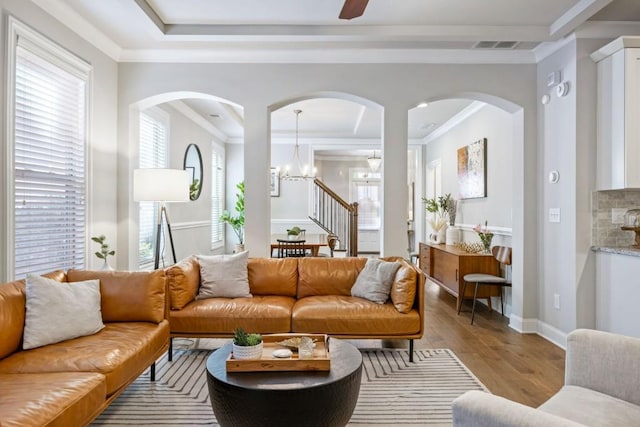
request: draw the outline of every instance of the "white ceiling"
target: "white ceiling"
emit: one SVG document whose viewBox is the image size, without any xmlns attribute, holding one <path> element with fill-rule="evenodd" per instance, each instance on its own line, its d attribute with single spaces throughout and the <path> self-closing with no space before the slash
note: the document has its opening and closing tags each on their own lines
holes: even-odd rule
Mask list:
<svg viewBox="0 0 640 427">
<path fill-rule="evenodd" d="M 363 16 L 349 21 L 337 19 L 344 0 L 31 0 L 117 61 L 228 62 L 430 62 L 535 63 L 550 46 L 573 32 L 582 32 L 587 37 L 607 37 L 607 31 L 623 26 L 628 34 L 640 34 L 640 0 L 370 0 Z M 302 109 L 300 124 L 300 138 L 344 140 L 355 144 L 381 138 L 381 113 L 345 100 L 313 99 L 288 106 L 272 114 L 273 141 L 295 138 L 295 108 Z M 212 100 L 194 99 L 173 105 L 183 110 L 191 110 L 203 117 L 218 139 L 231 142 L 242 139 L 243 127 L 242 109 Z M 446 100 L 409 112 L 409 138 L 422 139 L 469 106 L 470 102 L 465 100 Z M 508 42 L 509 48 L 478 48 L 478 42 Z"/>
</svg>

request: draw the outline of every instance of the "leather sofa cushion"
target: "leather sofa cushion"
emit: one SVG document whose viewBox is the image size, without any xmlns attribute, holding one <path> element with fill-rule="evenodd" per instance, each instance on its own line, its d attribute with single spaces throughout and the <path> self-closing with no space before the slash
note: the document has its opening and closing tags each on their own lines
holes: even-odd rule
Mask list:
<svg viewBox="0 0 640 427">
<path fill-rule="evenodd" d="M 274 295 L 295 297 L 298 283 L 298 263 L 296 258 L 250 258 L 248 262 L 248 273 L 250 290 L 253 295 Z"/>
<path fill-rule="evenodd" d="M 79 372 L 65 373 L 21 374 L 0 374 L 0 410 L 2 426 L 57 426 L 61 427 L 86 425 L 99 412 L 106 398 L 106 383 L 103 375 L 94 373 Z"/>
<path fill-rule="evenodd" d="M 0 359 L 1 359 L 20 349 L 23 335 L 23 331 L 25 320 L 25 308 L 26 304 L 25 289 L 25 280 L 20 280 L 12 282 L 0 284 L 0 330 L 2 333 L 0 340 Z M 45 277 L 60 281 L 65 281 L 66 276 L 63 270 L 57 270 L 43 275 Z"/>
<path fill-rule="evenodd" d="M 362 298 L 347 296 L 329 296 L 307 297 L 297 300 L 293 307 L 292 320 L 292 330 L 301 333 L 325 333 L 330 335 L 375 336 L 388 336 L 403 335 L 419 333 L 420 329 L 420 317 L 417 310 L 412 310 L 406 314 L 399 313 L 392 303 L 378 304 Z"/>
<path fill-rule="evenodd" d="M 230 335 L 237 328 L 241 326 L 247 331 L 259 333 L 278 333 L 291 331 L 291 310 L 295 301 L 293 298 L 284 296 L 255 296 L 251 298 L 212 298 L 194 301 L 181 310 L 170 312 L 171 333 L 177 334 L 183 333 L 187 334 Z"/>
<path fill-rule="evenodd" d="M 160 323 L 165 317 L 165 274 L 163 270 L 158 270 L 147 272 L 99 271 L 69 270 L 67 274 L 67 280 L 73 282 L 99 278 L 101 290 L 101 309 L 104 322 L 134 322 L 138 321 Z"/>
<path fill-rule="evenodd" d="M 92 372 L 103 374 L 106 378 L 107 395 L 110 395 L 134 379 L 154 360 L 160 356 L 158 350 L 168 347 L 169 331 L 169 324 L 166 320 L 158 324 L 143 322 L 131 322 L 107 323 L 104 329 L 93 335 L 74 339 L 26 351 L 17 352 L 0 361 L 0 373 Z"/>
<path fill-rule="evenodd" d="M 194 299 L 198 292 L 200 281 L 200 267 L 196 257 L 191 256 L 168 268 L 165 271 L 167 279 L 170 302 L 170 309 L 177 310 L 181 309 Z"/>
<path fill-rule="evenodd" d="M 352 287 L 359 273 L 364 267 L 366 263 L 366 258 L 332 258 L 310 257 L 308 258 L 298 258 L 298 272 L 299 278 L 297 294 L 298 299 L 311 296 L 322 295 L 333 295 L 350 296 Z"/>
<path fill-rule="evenodd" d="M 4 358 L 19 349 L 23 334 L 23 329 L 25 321 L 25 304 L 26 300 L 25 295 L 25 285 L 23 281 L 0 284 L 0 329 L 1 333 L 0 346 L 0 358 Z"/>
<path fill-rule="evenodd" d="M 395 261 L 401 263 L 401 268 L 397 271 L 391 290 L 390 296 L 393 304 L 400 313 L 408 313 L 412 308 L 414 304 L 418 279 L 418 273 L 414 267 L 409 264 L 406 260 L 400 257 L 387 257 L 381 259 L 388 261 Z"/>
</svg>

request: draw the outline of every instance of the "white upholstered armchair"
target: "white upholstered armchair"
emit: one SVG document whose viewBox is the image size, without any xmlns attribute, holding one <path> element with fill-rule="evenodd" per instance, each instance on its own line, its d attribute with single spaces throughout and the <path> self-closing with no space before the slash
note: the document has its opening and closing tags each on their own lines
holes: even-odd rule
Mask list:
<svg viewBox="0 0 640 427">
<path fill-rule="evenodd" d="M 542 426 L 546 427 L 565 426 L 640 426 L 640 339 L 593 330 L 579 329 L 570 333 L 567 338 L 565 377 L 565 384 L 560 391 L 538 408 L 533 408 L 487 393 L 476 391 L 467 392 L 453 402 L 453 414 L 454 426 L 475 427 L 501 427 L 512 426 L 525 427 Z"/>
</svg>

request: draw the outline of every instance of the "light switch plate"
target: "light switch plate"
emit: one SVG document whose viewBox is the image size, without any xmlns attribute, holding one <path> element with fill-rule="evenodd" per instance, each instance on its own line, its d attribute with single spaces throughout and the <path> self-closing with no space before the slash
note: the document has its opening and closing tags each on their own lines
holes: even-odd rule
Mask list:
<svg viewBox="0 0 640 427">
<path fill-rule="evenodd" d="M 624 216 L 626 212 L 626 208 L 612 208 L 611 210 L 612 224 L 624 224 Z"/>
<path fill-rule="evenodd" d="M 554 223 L 560 223 L 560 208 L 550 208 L 548 214 L 549 218 L 549 222 Z"/>
</svg>

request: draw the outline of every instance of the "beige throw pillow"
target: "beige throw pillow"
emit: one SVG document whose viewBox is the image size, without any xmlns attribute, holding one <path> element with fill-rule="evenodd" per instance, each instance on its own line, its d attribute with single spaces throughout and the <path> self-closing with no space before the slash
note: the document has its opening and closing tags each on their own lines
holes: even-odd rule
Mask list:
<svg viewBox="0 0 640 427">
<path fill-rule="evenodd" d="M 99 280 L 93 280 L 71 283 L 62 282 L 35 275 L 28 275 L 26 281 L 26 313 L 23 337 L 23 346 L 25 350 L 96 333 L 105 327 L 102 321 L 100 286 Z"/>
<path fill-rule="evenodd" d="M 401 264 L 397 262 L 390 262 L 369 258 L 363 269 L 359 274 L 351 291 L 351 296 L 364 298 L 379 304 L 383 304 L 388 300 L 395 275 Z"/>
<path fill-rule="evenodd" d="M 200 267 L 200 272 L 201 282 L 199 292 L 195 299 L 201 299 L 219 297 L 235 298 L 240 297 L 252 297 L 249 286 L 248 277 L 248 250 L 237 254 L 229 255 L 205 256 L 197 256 Z"/>
</svg>

